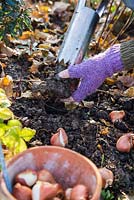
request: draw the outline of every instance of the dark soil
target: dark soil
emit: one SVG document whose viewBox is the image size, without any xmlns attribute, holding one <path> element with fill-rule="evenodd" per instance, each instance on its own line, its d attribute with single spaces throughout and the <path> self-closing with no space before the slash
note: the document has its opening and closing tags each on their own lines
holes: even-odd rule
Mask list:
<svg viewBox="0 0 134 200">
<path fill-rule="evenodd" d="M 45 97 L 42 96 L 30 98 L 17 98 L 13 100 L 12 109 L 15 115 L 21 119 L 24 125 L 36 129 L 37 132 L 35 136 L 27 145 L 29 147 L 37 145 L 50 145 L 50 139 L 53 133 L 60 127 L 64 128 L 69 138 L 69 144 L 65 147 L 80 153 L 89 158 L 99 167 L 103 167 L 105 166 L 113 171 L 114 175 L 114 183 L 110 190 L 114 193 L 115 197 L 122 191 L 126 193 L 129 193 L 134 190 L 134 153 L 133 149 L 130 153 L 121 153 L 116 150 L 116 142 L 119 137 L 125 133 L 134 131 L 134 98 L 129 98 L 118 95 L 113 95 L 111 90 L 119 87 L 117 86 L 119 85 L 109 86 L 104 83 L 98 91 L 87 98 L 86 101 L 91 102 L 91 108 L 88 108 L 83 105 L 79 106 L 79 105 L 75 108 L 68 110 L 63 102 L 61 102 L 59 98 Z M 6 71 L 16 79 L 22 77 L 28 80 L 29 74 L 28 70 L 29 66 L 25 56 L 25 59 L 18 60 L 12 59 L 12 63 L 13 67 L 9 64 Z M 109 118 L 109 113 L 114 110 L 125 110 L 126 115 L 123 121 L 117 121 L 113 124 Z M 17 82 L 14 90 L 23 92 L 29 89 L 29 83 L 20 81 L 18 85 Z M 108 134 L 101 134 L 101 130 L 108 127 Z M 39 73 L 43 80 L 46 68 Z"/>
</svg>

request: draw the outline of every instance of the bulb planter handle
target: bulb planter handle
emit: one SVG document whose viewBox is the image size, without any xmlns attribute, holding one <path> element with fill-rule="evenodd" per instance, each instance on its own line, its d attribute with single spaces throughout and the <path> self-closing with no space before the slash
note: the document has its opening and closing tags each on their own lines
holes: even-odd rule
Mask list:
<svg viewBox="0 0 134 200">
<path fill-rule="evenodd" d="M 12 187 L 8 174 L 5 160 L 2 148 L 2 145 L 0 141 L 0 163 L 1 167 L 4 180 L 7 188 L 9 192 L 12 192 Z"/>
</svg>

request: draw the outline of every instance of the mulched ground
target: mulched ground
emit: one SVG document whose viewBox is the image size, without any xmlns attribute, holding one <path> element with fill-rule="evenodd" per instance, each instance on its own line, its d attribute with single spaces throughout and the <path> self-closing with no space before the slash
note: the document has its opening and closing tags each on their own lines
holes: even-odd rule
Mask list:
<svg viewBox="0 0 134 200">
<path fill-rule="evenodd" d="M 49 145 L 51 136 L 60 127 L 64 128 L 69 138 L 69 142 L 66 147 L 75 151 L 76 151 L 89 158 L 99 167 L 103 167 L 105 166 L 109 169 L 113 171 L 114 175 L 114 183 L 112 187 L 108 189 L 114 193 L 116 198 L 121 191 L 126 193 L 130 192 L 134 190 L 134 153 L 133 149 L 130 153 L 121 153 L 116 150 L 116 142 L 119 137 L 125 133 L 129 132 L 134 131 L 134 98 L 130 98 L 124 97 L 119 94 L 113 95 L 112 89 L 118 88 L 118 84 L 116 85 L 110 86 L 104 83 L 98 91 L 87 98 L 86 101 L 91 103 L 89 108 L 83 105 L 77 105 L 76 108 L 71 107 L 70 109 L 62 102 L 58 99 L 54 99 L 49 97 L 45 98 L 45 97 L 28 98 L 24 97 L 14 99 L 11 108 L 16 116 L 20 118 L 23 122 L 24 126 L 27 126 L 37 130 L 37 132 L 34 138 L 28 143 L 28 147 L 39 145 Z M 18 60 L 14 59 L 11 60 L 11 65 L 9 64 L 6 70 L 11 75 L 16 79 L 19 77 L 28 78 L 28 73 L 29 65 L 27 60 L 23 56 L 23 62 L 20 62 L 21 59 Z M 113 124 L 109 118 L 109 113 L 114 110 L 125 110 L 126 115 L 123 121 L 118 121 Z M 23 92 L 29 89 L 29 86 L 27 82 L 20 82 L 18 87 L 16 83 L 16 90 L 20 87 Z M 108 134 L 102 134 L 102 130 L 108 128 Z M 40 77 L 45 74 L 45 70 L 40 71 Z"/>
</svg>

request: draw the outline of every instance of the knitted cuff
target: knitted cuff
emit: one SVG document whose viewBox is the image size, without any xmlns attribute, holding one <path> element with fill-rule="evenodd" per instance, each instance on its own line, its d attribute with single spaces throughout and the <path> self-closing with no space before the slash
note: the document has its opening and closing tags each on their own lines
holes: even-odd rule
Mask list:
<svg viewBox="0 0 134 200">
<path fill-rule="evenodd" d="M 123 63 L 121 58 L 120 45 L 121 44 L 116 44 L 114 45 L 109 48 L 104 52 L 100 54 L 99 53 L 99 57 L 102 59 L 99 61 L 102 61 L 98 63 L 101 67 L 101 69 L 105 68 L 105 73 L 106 77 L 110 77 L 111 76 L 115 73 L 122 70 L 123 68 Z"/>
<path fill-rule="evenodd" d="M 126 70 L 133 68 L 134 68 L 134 40 L 130 40 L 130 41 L 125 42 L 121 44 L 121 50 L 120 48 L 121 53 L 121 57 L 123 62 L 124 68 L 124 69 L 128 69 Z"/>
</svg>

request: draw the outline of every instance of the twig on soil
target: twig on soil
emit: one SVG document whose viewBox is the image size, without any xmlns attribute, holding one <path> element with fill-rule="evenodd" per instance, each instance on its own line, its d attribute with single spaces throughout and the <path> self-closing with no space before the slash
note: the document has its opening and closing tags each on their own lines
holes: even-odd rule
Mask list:
<svg viewBox="0 0 134 200">
<path fill-rule="evenodd" d="M 95 91 L 100 92 L 112 95 L 113 96 L 115 96 L 108 91 L 102 90 L 100 90 L 102 89 L 98 89 Z"/>
<path fill-rule="evenodd" d="M 98 92 L 102 92 L 103 93 L 108 94 L 115 97 L 116 94 L 114 92 L 113 94 L 109 91 L 102 90 L 100 89 L 95 90 Z M 120 96 L 124 96 L 121 94 L 120 92 Z"/>
<path fill-rule="evenodd" d="M 66 112 L 64 110 L 58 109 L 45 103 L 46 106 L 53 109 L 53 110 L 61 112 Z"/>
<path fill-rule="evenodd" d="M 36 80 L 31 79 L 33 80 L 25 79 L 20 79 L 22 80 L 19 79 L 17 80 L 12 80 L 15 82 L 21 82 L 19 81 L 24 82 L 37 82 L 44 83 L 46 81 Z"/>
<path fill-rule="evenodd" d="M 107 144 L 108 147 L 110 147 L 109 143 L 107 143 L 109 142 L 102 138 L 97 139 L 100 141 L 98 142 L 102 141 Z"/>
<path fill-rule="evenodd" d="M 46 131 L 45 132 L 49 133 L 49 131 L 47 129 L 43 128 L 38 130 L 40 131 L 38 132 L 42 131 Z"/>
</svg>

